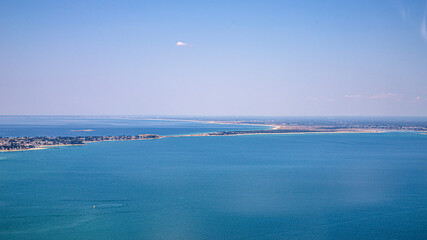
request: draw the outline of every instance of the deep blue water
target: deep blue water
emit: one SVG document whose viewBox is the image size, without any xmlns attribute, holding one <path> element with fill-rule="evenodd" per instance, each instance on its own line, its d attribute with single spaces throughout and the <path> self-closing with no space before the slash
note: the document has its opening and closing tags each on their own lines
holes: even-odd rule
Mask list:
<svg viewBox="0 0 427 240">
<path fill-rule="evenodd" d="M 427 136 L 413 133 L 385 133 L 381 134 L 310 134 L 198 137 L 169 138 L 143 141 L 101 142 L 78 146 L 23 152 L 0 153 L 0 239 L 232 239 L 427 239 Z"/>
</svg>

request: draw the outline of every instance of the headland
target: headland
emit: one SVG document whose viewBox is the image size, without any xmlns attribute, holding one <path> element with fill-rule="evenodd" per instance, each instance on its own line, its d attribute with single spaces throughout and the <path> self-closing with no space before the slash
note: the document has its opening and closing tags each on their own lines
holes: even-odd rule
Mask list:
<svg viewBox="0 0 427 240">
<path fill-rule="evenodd" d="M 289 122 L 267 121 L 233 121 L 211 120 L 189 119 L 156 119 L 159 120 L 187 121 L 194 121 L 215 124 L 246 125 L 253 125 L 265 127 L 267 129 L 253 130 L 239 130 L 211 132 L 194 134 L 172 135 L 162 136 L 155 134 L 142 134 L 134 136 L 90 136 L 68 137 L 0 137 L 0 152 L 20 151 L 44 149 L 49 147 L 83 145 L 87 143 L 106 141 L 120 141 L 143 140 L 176 137 L 191 137 L 214 136 L 231 136 L 248 135 L 271 134 L 296 134 L 319 133 L 377 133 L 395 131 L 407 131 L 418 132 L 422 134 L 426 134 L 427 128 L 423 126 L 409 126 L 393 123 L 377 123 L 373 124 L 365 123 L 334 123 L 330 124 L 320 123 L 303 123 L 301 124 Z M 78 132 L 87 132 L 94 131 L 91 129 L 83 130 L 70 130 Z"/>
<path fill-rule="evenodd" d="M 140 140 L 157 139 L 161 136 L 154 134 L 142 134 L 135 136 L 92 136 L 70 137 L 0 137 L 0 152 L 20 151 L 33 150 L 44 149 L 48 147 L 63 146 L 83 145 L 87 143 L 106 141 L 119 141 Z"/>
</svg>

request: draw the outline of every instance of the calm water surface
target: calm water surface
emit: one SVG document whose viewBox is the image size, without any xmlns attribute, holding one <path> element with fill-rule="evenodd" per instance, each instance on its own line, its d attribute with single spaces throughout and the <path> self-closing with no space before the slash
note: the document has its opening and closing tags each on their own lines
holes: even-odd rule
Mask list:
<svg viewBox="0 0 427 240">
<path fill-rule="evenodd" d="M 104 117 L 106 116 L 96 117 L 53 116 L 38 117 L 0 116 L 0 137 L 21 137 L 26 136 L 30 137 L 37 136 L 103 136 L 108 135 L 112 136 L 148 134 L 170 135 L 189 134 L 219 131 L 224 131 L 256 129 L 265 129 L 270 128 L 265 126 L 245 125 L 213 124 L 209 123 L 193 121 L 163 120 L 149 120 L 144 118 L 132 117 Z M 92 131 L 74 131 L 77 130 L 88 130 Z"/>
<path fill-rule="evenodd" d="M 0 153 L 0 239 L 228 239 L 427 239 L 427 135 L 406 133 L 388 133 L 384 134 L 308 134 L 169 138 L 156 140 L 94 143 L 83 146 L 67 147 L 36 151 Z"/>
</svg>

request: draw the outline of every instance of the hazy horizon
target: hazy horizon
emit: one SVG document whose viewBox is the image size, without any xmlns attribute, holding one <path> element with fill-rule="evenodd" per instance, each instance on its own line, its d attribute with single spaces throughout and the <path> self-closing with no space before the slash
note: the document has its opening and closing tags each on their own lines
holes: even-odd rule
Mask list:
<svg viewBox="0 0 427 240">
<path fill-rule="evenodd" d="M 129 1 L 125 2 L 79 1 L 0 1 L 0 103 L 0 115 L 134 115 L 157 116 L 275 116 L 279 117 L 350 116 L 408 117 L 427 116 L 427 1 L 421 1 L 282 1 L 208 1 Z"/>
<path fill-rule="evenodd" d="M 196 120 L 200 119 L 207 120 L 213 120 L 217 118 L 225 120 L 247 120 L 266 119 L 273 120 L 284 119 L 282 120 L 291 119 L 329 119 L 333 120 L 346 119 L 368 119 L 377 120 L 386 119 L 413 120 L 418 119 L 427 120 L 427 116 L 394 115 L 382 115 L 384 116 L 376 115 L 287 115 L 289 116 L 283 115 L 165 115 L 140 115 L 124 114 L 110 115 L 102 114 L 94 115 L 96 114 L 81 115 L 77 114 L 71 115 L 62 115 L 47 114 L 43 115 L 0 115 L 0 117 L 6 118 L 10 117 L 25 118 L 25 117 L 48 118 L 66 117 L 75 118 L 132 118 L 160 120 Z"/>
</svg>

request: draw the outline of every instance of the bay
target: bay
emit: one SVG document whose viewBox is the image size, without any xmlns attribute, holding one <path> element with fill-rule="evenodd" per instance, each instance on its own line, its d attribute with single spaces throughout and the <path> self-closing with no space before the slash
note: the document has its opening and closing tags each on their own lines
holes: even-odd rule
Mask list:
<svg viewBox="0 0 427 240">
<path fill-rule="evenodd" d="M 425 135 L 403 132 L 399 133 L 306 134 L 225 136 L 166 138 L 154 140 L 91 143 L 83 146 L 64 147 L 35 151 L 0 153 L 0 239 L 240 239 L 425 239 L 427 234 L 427 139 Z"/>
</svg>

